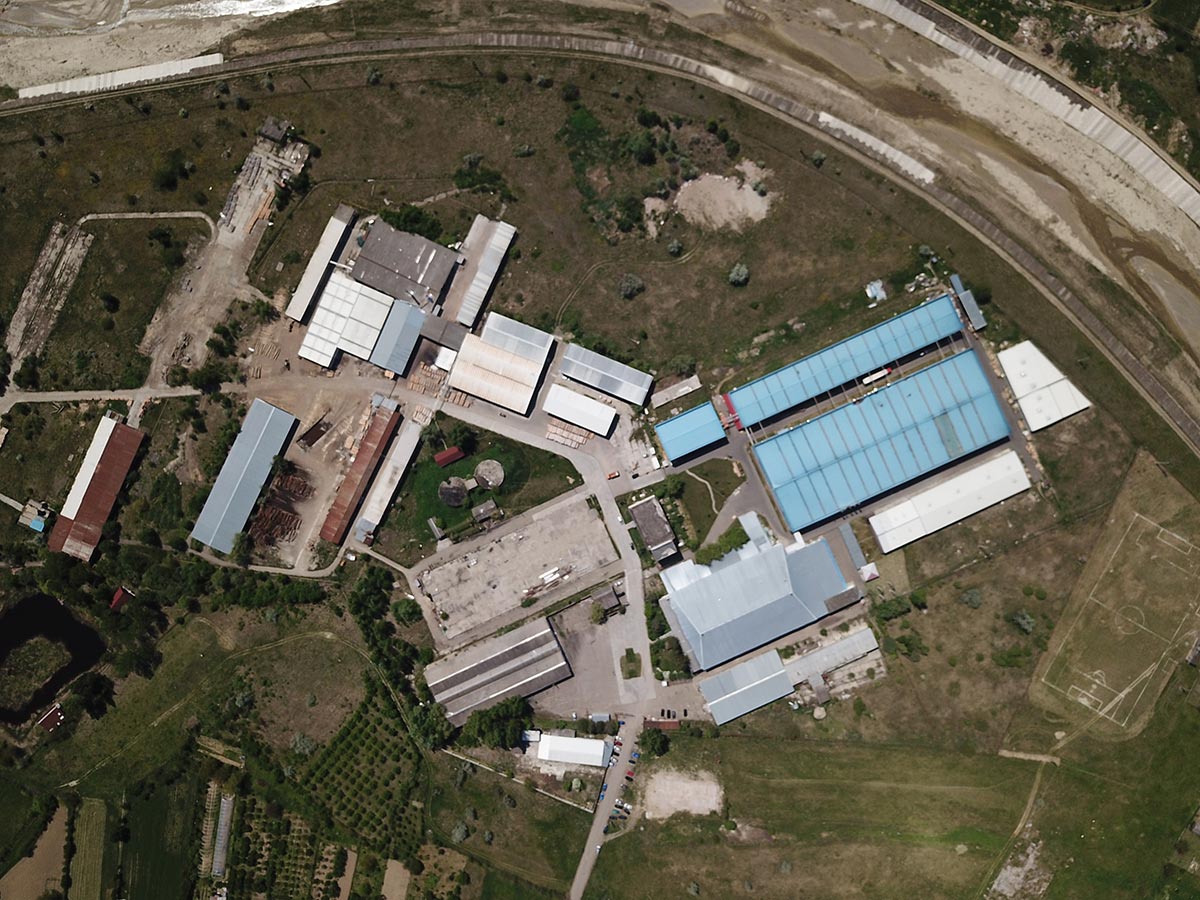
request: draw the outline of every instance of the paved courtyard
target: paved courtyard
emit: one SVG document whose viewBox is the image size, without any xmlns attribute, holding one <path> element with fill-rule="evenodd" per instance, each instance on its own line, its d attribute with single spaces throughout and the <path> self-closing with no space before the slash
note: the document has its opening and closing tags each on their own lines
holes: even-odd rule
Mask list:
<svg viewBox="0 0 1200 900">
<path fill-rule="evenodd" d="M 618 559 L 602 519 L 588 504 L 585 496 L 578 496 L 535 513 L 517 529 L 507 529 L 492 541 L 474 545 L 463 553 L 419 574 L 419 585 L 430 600 L 444 637 L 450 640 L 521 606 L 524 599 L 530 607 L 548 591 L 558 591 L 575 582 L 582 590 L 589 584 L 587 575 Z"/>
</svg>

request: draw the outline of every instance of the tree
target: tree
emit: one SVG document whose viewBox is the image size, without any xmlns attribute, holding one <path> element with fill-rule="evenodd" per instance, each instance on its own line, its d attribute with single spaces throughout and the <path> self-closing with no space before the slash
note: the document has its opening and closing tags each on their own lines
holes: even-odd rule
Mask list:
<svg viewBox="0 0 1200 900">
<path fill-rule="evenodd" d="M 464 454 L 470 456 L 478 447 L 478 435 L 469 425 L 457 420 L 446 435 L 450 446 L 457 446 Z"/>
<path fill-rule="evenodd" d="M 744 263 L 738 262 L 731 269 L 728 276 L 728 280 L 731 285 L 737 287 L 745 286 L 750 281 L 750 272 L 748 268 Z"/>
<path fill-rule="evenodd" d="M 639 736 L 638 745 L 641 753 L 649 757 L 659 757 L 665 755 L 669 749 L 670 740 L 665 732 L 657 729 L 644 729 Z"/>
<path fill-rule="evenodd" d="M 631 299 L 641 293 L 645 290 L 645 283 L 639 276 L 633 273 L 626 272 L 620 278 L 618 284 L 618 292 L 621 297 L 625 299 Z"/>
<path fill-rule="evenodd" d="M 677 239 L 674 239 L 668 243 L 667 250 L 668 254 L 673 257 L 679 257 L 682 253 L 684 248 L 682 242 Z"/>
<path fill-rule="evenodd" d="M 580 90 L 575 84 L 568 82 L 563 85 L 561 91 L 561 96 L 564 102 L 574 102 L 580 100 Z"/>
<path fill-rule="evenodd" d="M 422 616 L 421 608 L 418 602 L 414 599 L 410 597 L 403 597 L 392 604 L 392 610 L 394 618 L 402 625 L 408 625 L 420 620 Z"/>
<path fill-rule="evenodd" d="M 461 739 L 464 743 L 489 746 L 504 749 L 510 749 L 520 744 L 522 732 L 532 725 L 533 717 L 532 709 L 525 697 L 513 696 L 492 707 L 473 712 L 462 730 Z"/>
<path fill-rule="evenodd" d="M 76 681 L 73 689 L 75 694 L 79 699 L 85 711 L 94 719 L 102 717 L 114 701 L 114 685 L 111 679 L 101 673 L 93 671 L 84 674 Z"/>
</svg>

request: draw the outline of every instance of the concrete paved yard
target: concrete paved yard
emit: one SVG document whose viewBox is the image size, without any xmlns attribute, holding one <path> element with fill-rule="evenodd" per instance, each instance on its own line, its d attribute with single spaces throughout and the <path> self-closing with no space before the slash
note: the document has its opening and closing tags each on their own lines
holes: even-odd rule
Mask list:
<svg viewBox="0 0 1200 900">
<path fill-rule="evenodd" d="M 420 585 L 430 598 L 445 638 L 450 640 L 520 606 L 528 590 L 536 589 L 535 597 L 577 582 L 581 590 L 589 584 L 586 575 L 618 559 L 602 519 L 587 503 L 586 497 L 580 496 L 533 514 L 519 529 L 508 530 L 493 540 L 473 547 L 445 562 L 420 574 Z M 543 586 L 542 575 L 558 568 L 559 577 Z"/>
</svg>

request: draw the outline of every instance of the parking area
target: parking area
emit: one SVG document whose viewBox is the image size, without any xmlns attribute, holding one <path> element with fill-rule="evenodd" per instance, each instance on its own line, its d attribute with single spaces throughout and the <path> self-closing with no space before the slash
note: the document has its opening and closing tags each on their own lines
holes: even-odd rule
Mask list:
<svg viewBox="0 0 1200 900">
<path fill-rule="evenodd" d="M 516 528 L 506 529 L 499 535 L 466 544 L 454 557 L 419 573 L 418 585 L 431 604 L 442 636 L 449 641 L 520 607 L 533 607 L 547 594 L 559 592 L 576 583 L 581 590 L 589 584 L 587 576 L 618 558 L 602 519 L 583 496 L 576 496 L 533 513 Z"/>
</svg>

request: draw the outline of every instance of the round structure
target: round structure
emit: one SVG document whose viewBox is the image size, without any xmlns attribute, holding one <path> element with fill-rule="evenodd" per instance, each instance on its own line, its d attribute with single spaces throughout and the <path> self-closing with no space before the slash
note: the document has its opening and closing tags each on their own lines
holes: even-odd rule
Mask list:
<svg viewBox="0 0 1200 900">
<path fill-rule="evenodd" d="M 813 718 L 818 721 L 825 719 L 827 714 L 825 709 L 821 706 L 816 706 L 813 710 Z"/>
<path fill-rule="evenodd" d="M 503 482 L 505 475 L 503 467 L 499 461 L 492 459 L 485 459 L 478 464 L 474 471 L 474 476 L 480 487 L 487 489 L 494 489 L 500 486 Z"/>
<path fill-rule="evenodd" d="M 454 476 L 440 484 L 438 490 L 439 499 L 448 506 L 456 508 L 463 506 L 469 493 L 464 479 Z"/>
</svg>

